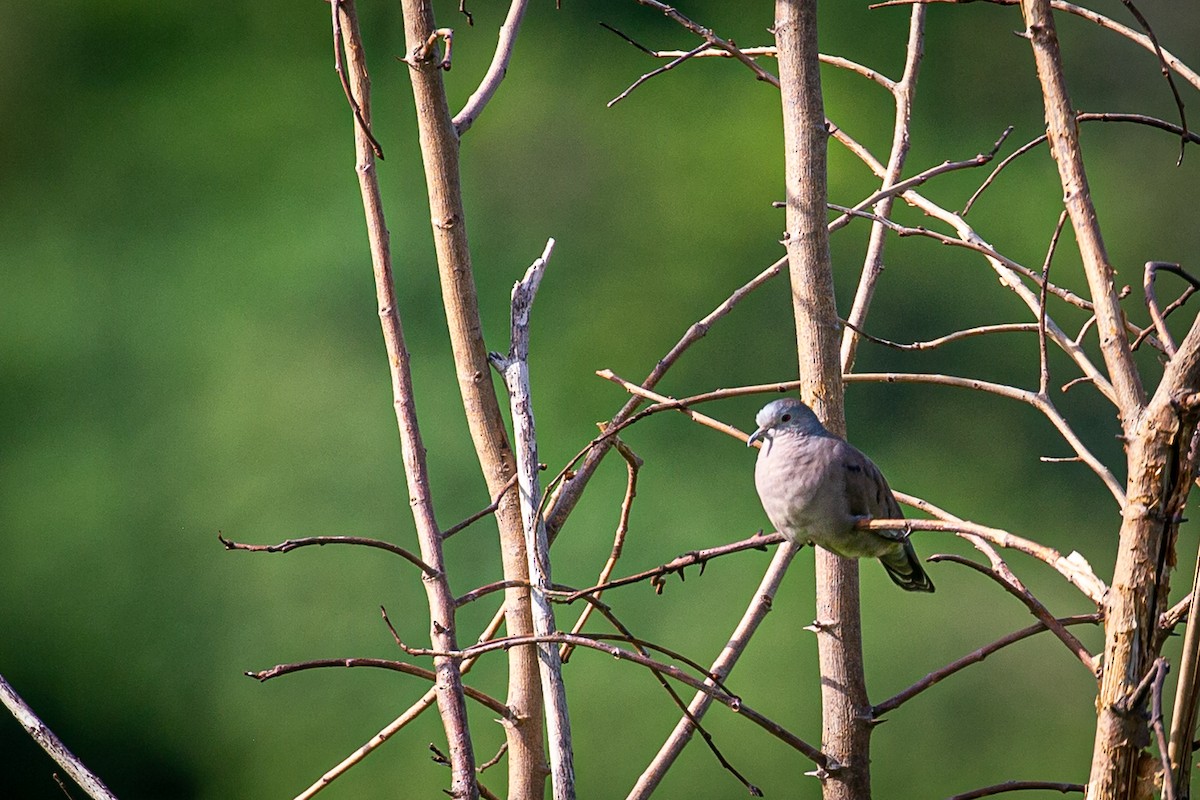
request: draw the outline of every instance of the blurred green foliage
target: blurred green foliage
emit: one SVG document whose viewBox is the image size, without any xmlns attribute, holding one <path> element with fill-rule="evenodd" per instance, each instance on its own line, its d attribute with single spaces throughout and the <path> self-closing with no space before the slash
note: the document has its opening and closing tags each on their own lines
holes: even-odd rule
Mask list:
<svg viewBox="0 0 1200 800">
<path fill-rule="evenodd" d="M 281 2 L 189 4 L 58 0 L 5 4 L 0 35 L 0 405 L 0 670 L 68 744 L 124 798 L 290 798 L 376 732 L 427 688 L 411 678 L 362 670 L 312 672 L 258 685 L 240 673 L 289 661 L 344 655 L 396 656 L 377 609 L 384 604 L 409 641 L 425 638 L 424 595 L 412 568 L 380 552 L 322 547 L 278 557 L 224 552 L 215 534 L 258 543 L 311 534 L 360 534 L 413 543 L 353 163 L 350 120 L 333 68 L 326 4 Z M 653 48 L 692 48 L 691 35 L 634 2 L 532 3 L 505 85 L 462 144 L 466 203 L 486 335 L 492 349 L 506 349 L 509 287 L 552 235 L 559 243 L 534 311 L 532 370 L 542 458 L 556 472 L 625 398 L 591 373 L 605 366 L 636 380 L 699 318 L 783 252 L 778 93 L 728 60 L 699 60 L 652 80 L 610 110 L 604 104 L 656 63 L 595 24 L 604 20 Z M 1038 462 L 1068 452 L 1054 430 L 1030 408 L 950 388 L 854 384 L 847 394 L 850 436 L 882 466 L 894 485 L 968 517 L 1083 553 L 1109 578 L 1119 517 L 1102 486 L 1081 465 Z M 1012 778 L 1086 781 L 1093 725 L 1093 683 L 1059 644 L 1043 636 L 996 655 L 897 710 L 873 738 L 876 797 L 929 799 Z M 447 526 L 488 503 L 460 413 L 436 276 L 396 3 L 361 3 L 395 263 L 439 519 Z M 1016 127 L 1003 153 L 1041 133 L 1041 102 L 1015 8 L 931 6 L 908 173 L 987 150 L 1007 125 Z M 751 485 L 752 456 L 738 443 L 674 417 L 657 416 L 625 436 L 646 462 L 620 574 L 641 570 L 685 551 L 742 538 L 766 523 Z M 1197 155 L 1175 168 L 1178 141 L 1156 130 L 1091 122 L 1083 135 L 1096 204 L 1121 279 L 1138 286 L 1144 260 L 1196 260 Z M 871 696 L 882 700 L 949 660 L 1029 622 L 1014 600 L 953 564 L 932 567 L 937 596 L 904 595 L 869 563 L 863 567 L 865 641 Z M 647 673 L 580 650 L 568 669 L 581 797 L 623 797 L 678 715 Z M 892 240 L 869 330 L 907 342 L 978 324 L 1030 319 L 977 256 L 922 240 Z M 819 741 L 819 688 L 812 637 L 812 557 L 803 553 L 729 685 L 752 705 L 813 742 Z M 606 597 L 637 633 L 706 662 L 718 652 L 752 594 L 768 555 L 720 560 L 657 597 L 643 584 Z M 680 361 L 660 389 L 673 394 L 794 377 L 796 360 L 786 285 L 778 280 L 747 300 Z M 1073 17 L 1059 23 L 1077 107 L 1177 118 L 1170 93 L 1146 51 Z M 1007 254 L 1037 269 L 1058 214 L 1060 190 L 1049 156 L 1040 149 L 1012 164 L 970 214 L 981 234 Z M 1036 339 L 1013 333 L 916 354 L 863 345 L 857 370 L 945 372 L 1037 386 Z M 326 798 L 434 796 L 446 777 L 424 749 L 442 735 L 431 713 L 325 792 Z M 610 549 L 625 472 L 617 459 L 605 465 L 555 548 L 555 580 L 589 585 Z M 909 12 L 843 2 L 822 4 L 822 48 L 898 77 Z M 726 756 L 772 797 L 818 797 L 803 758 L 720 708 L 706 721 Z M 891 99 L 857 75 L 825 71 L 828 115 L 883 158 L 891 138 Z M 456 31 L 451 103 L 461 106 L 486 66 L 506 4 L 473 2 L 473 29 L 445 2 L 438 12 Z M 0 723 L 0 797 L 59 798 L 50 763 L 15 724 Z M 661 788 L 661 797 L 737 797 L 743 789 L 695 742 Z M 447 545 L 458 592 L 499 578 L 493 523 L 486 520 Z M 1121 474 L 1113 411 L 1082 386 L 1057 398 L 1089 445 Z M 680 9 L 742 45 L 768 43 L 771 8 L 696 1 Z M 1200 14 L 1169 0 L 1144 0 L 1163 44 L 1194 66 L 1200 61 Z M 1014 554 L 1013 567 L 1057 614 L 1085 612 L 1088 604 L 1041 564 Z M 830 200 L 850 206 L 875 188 L 863 165 L 831 145 Z M 833 237 L 840 303 L 847 309 L 867 234 L 859 222 Z M 986 174 L 976 169 L 939 178 L 920 191 L 958 209 Z M 1052 267 L 1057 283 L 1084 289 L 1068 232 Z M 499 726 L 472 709 L 478 756 L 488 759 L 503 740 Z M 471 674 L 472 683 L 503 697 L 503 660 L 496 656 Z M 709 412 L 745 428 L 761 400 L 715 403 Z M 462 611 L 460 641 L 470 643 L 495 608 L 486 601 Z M 969 551 L 952 537 L 920 535 L 920 552 Z M 1189 581 L 1196 534 L 1185 527 L 1177 588 Z M 1050 354 L 1055 385 L 1077 376 L 1069 362 Z M 1084 317 L 1056 303 L 1051 311 L 1075 329 Z M 1092 6 L 1132 24 L 1116 0 Z M 503 790 L 502 766 L 484 780 Z M 926 222 L 898 205 L 902 222 Z"/>
</svg>

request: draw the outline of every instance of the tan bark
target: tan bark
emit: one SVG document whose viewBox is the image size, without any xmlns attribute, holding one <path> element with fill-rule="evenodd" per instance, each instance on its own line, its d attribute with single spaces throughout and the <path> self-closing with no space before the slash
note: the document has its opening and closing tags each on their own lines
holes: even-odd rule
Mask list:
<svg viewBox="0 0 1200 800">
<path fill-rule="evenodd" d="M 483 340 L 460 188 L 459 140 L 453 124 L 438 63 L 429 53 L 428 43 L 436 28 L 429 0 L 402 0 L 409 62 L 440 278 L 459 386 L 472 438 L 490 495 L 499 495 L 514 473 L 514 462 L 491 377 Z M 509 652 L 509 688 L 507 702 L 519 722 L 507 727 L 510 799 L 542 798 L 548 772 L 543 745 L 542 701 L 535 646 L 513 647 Z M 504 578 L 526 586 L 506 589 L 505 604 L 507 634 L 515 636 L 533 635 L 527 561 L 520 509 L 514 493 L 506 493 L 496 512 L 500 533 Z M 423 52 L 431 56 L 424 59 L 415 57 Z"/>
<path fill-rule="evenodd" d="M 838 314 L 835 304 L 827 225 L 826 151 L 828 138 L 820 84 L 816 0 L 777 0 L 775 27 L 780 72 L 785 150 L 786 219 L 785 245 L 788 253 L 802 395 L 830 430 L 845 434 Z M 833 765 L 823 782 L 825 800 L 864 800 L 870 797 L 869 746 L 870 737 L 869 708 L 863 671 L 857 563 L 820 549 L 816 550 L 818 647 L 822 684 L 822 749 Z"/>
</svg>

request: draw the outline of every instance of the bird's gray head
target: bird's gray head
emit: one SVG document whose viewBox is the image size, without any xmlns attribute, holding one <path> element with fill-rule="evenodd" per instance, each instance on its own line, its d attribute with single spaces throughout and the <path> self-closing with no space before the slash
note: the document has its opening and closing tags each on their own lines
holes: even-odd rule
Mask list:
<svg viewBox="0 0 1200 800">
<path fill-rule="evenodd" d="M 815 414 L 805 403 L 793 398 L 783 398 L 770 402 L 757 413 L 755 420 L 758 427 L 748 439 L 747 446 L 751 446 L 754 442 L 769 438 L 772 433 L 778 431 L 793 432 L 800 435 L 829 435 Z"/>
</svg>

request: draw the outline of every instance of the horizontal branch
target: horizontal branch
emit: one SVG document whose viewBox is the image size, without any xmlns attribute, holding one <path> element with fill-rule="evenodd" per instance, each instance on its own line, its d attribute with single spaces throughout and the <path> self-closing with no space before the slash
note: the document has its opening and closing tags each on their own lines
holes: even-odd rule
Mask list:
<svg viewBox="0 0 1200 800">
<path fill-rule="evenodd" d="M 1008 323 L 983 325 L 957 331 L 929 340 L 907 343 L 900 343 L 872 335 L 842 319 L 841 323 L 872 343 L 902 351 L 916 351 L 931 350 L 953 342 L 972 337 L 1000 333 L 1025 332 L 1037 333 L 1040 329 L 1038 323 Z"/>
<path fill-rule="evenodd" d="M 931 374 L 903 373 L 848 373 L 843 376 L 844 382 L 930 383 L 984 391 L 1026 403 L 1041 411 L 1055 427 L 1080 458 L 1104 483 L 1122 508 L 1125 502 L 1123 487 L 1107 467 L 1088 450 L 1046 395 L 977 379 Z M 600 438 L 610 436 L 649 415 L 668 410 L 677 410 L 695 421 L 745 442 L 748 438 L 747 434 L 732 426 L 691 410 L 690 406 L 730 397 L 791 391 L 800 385 L 797 380 L 716 390 L 679 399 L 671 398 L 649 390 L 616 375 L 610 370 L 599 370 L 596 374 L 621 386 L 631 393 L 657 402 L 610 430 L 606 429 Z M 588 447 L 598 443 L 596 439 Z"/>
<path fill-rule="evenodd" d="M 937 531 L 968 534 L 979 537 L 1000 547 L 1016 550 L 1031 556 L 1052 567 L 1079 589 L 1098 607 L 1102 607 L 1108 586 L 1095 575 L 1087 561 L 1077 552 L 1065 557 L 1057 550 L 1002 530 L 962 520 L 946 521 L 942 520 L 902 519 L 893 520 L 877 519 L 861 521 L 856 527 L 867 530 Z"/>
<path fill-rule="evenodd" d="M 656 594 L 661 594 L 665 584 L 664 577 L 673 573 L 678 574 L 683 581 L 685 577 L 684 571 L 687 567 L 699 566 L 701 576 L 708 561 L 723 556 L 751 549 L 765 551 L 768 545 L 778 544 L 783 541 L 783 535 L 776 533 L 764 536 L 761 532 L 746 539 L 728 544 L 702 550 L 691 551 L 654 568 L 628 576 L 606 582 L 568 594 L 563 598 L 563 602 L 571 603 L 583 597 L 597 594 L 610 589 L 643 581 L 650 580 L 655 589 Z"/>
<path fill-rule="evenodd" d="M 379 658 L 342 658 L 322 659 L 278 665 L 263 671 L 248 671 L 243 674 L 260 682 L 264 682 L 285 675 L 312 669 L 365 667 L 392 670 L 424 679 L 432 683 L 438 679 L 434 670 L 425 669 L 409 663 Z M 498 714 L 504 719 L 513 724 L 517 722 L 508 706 L 495 698 L 469 686 L 463 685 L 465 695 Z"/>
<path fill-rule="evenodd" d="M 404 648 L 411 654 L 416 655 L 462 659 L 526 644 L 549 643 L 567 644 L 597 650 L 620 660 L 626 660 L 644 667 L 656 673 L 670 677 L 704 693 L 763 728 L 794 748 L 819 766 L 825 767 L 828 761 L 821 751 L 745 705 L 738 696 L 729 693 L 674 666 L 657 661 L 642 654 L 604 643 L 587 636 L 559 632 L 544 636 L 519 636 L 496 639 L 453 652 L 443 652 L 419 648 Z M 393 665 L 401 662 L 386 662 Z"/>
<path fill-rule="evenodd" d="M 1057 791 L 1063 793 L 1083 793 L 1087 790 L 1084 784 L 1042 781 L 1029 781 L 1013 780 L 973 790 L 947 798 L 947 800 L 977 800 L 981 798 L 1009 792 L 1027 790 Z"/>
<path fill-rule="evenodd" d="M 290 539 L 275 545 L 256 545 L 241 543 L 224 538 L 219 532 L 217 537 L 227 550 L 239 550 L 253 552 L 283 553 L 306 546 L 321 546 L 333 544 L 356 545 L 385 550 L 404 558 L 419 568 L 429 577 L 439 577 L 440 573 L 410 551 L 389 542 L 365 537 L 349 536 L 318 536 Z"/>
</svg>

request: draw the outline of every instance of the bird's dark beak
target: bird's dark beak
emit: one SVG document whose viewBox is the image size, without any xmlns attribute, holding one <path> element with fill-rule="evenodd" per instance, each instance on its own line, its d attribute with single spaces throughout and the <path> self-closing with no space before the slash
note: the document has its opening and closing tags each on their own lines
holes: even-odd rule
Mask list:
<svg viewBox="0 0 1200 800">
<path fill-rule="evenodd" d="M 760 427 L 753 432 L 748 438 L 747 443 L 747 447 L 751 447 L 756 442 L 761 441 L 765 438 L 767 431 L 767 427 Z"/>
</svg>

